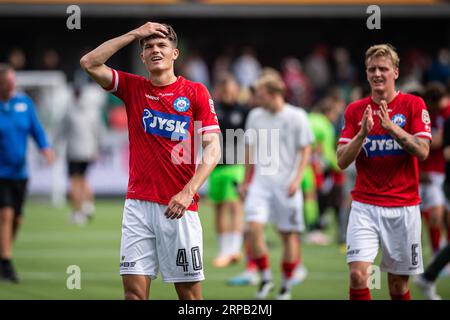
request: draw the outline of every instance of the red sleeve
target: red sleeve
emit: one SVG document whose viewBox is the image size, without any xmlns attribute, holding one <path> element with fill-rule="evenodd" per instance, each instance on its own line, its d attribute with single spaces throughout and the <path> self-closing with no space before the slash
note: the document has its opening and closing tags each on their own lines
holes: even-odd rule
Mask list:
<svg viewBox="0 0 450 320">
<path fill-rule="evenodd" d="M 422 138 L 425 138 L 430 140 L 432 139 L 431 130 L 431 122 L 430 117 L 428 111 L 424 102 L 421 98 L 418 98 L 413 101 L 412 106 L 411 132 L 415 136 Z"/>
<path fill-rule="evenodd" d="M 344 116 L 344 122 L 342 130 L 341 136 L 338 141 L 338 144 L 345 144 L 351 141 L 355 135 L 356 135 L 357 131 L 355 127 L 355 123 L 353 120 L 353 115 L 352 110 L 355 108 L 352 108 L 350 104 L 346 109 Z"/>
<path fill-rule="evenodd" d="M 200 124 L 195 127 L 200 129 L 196 132 L 202 134 L 215 132 L 220 133 L 220 129 L 218 121 L 214 107 L 214 103 L 208 91 L 204 85 L 198 84 L 196 92 L 196 100 L 194 112 L 194 121 Z"/>
<path fill-rule="evenodd" d="M 103 90 L 105 90 L 112 93 L 123 101 L 127 106 L 127 102 L 130 101 L 130 95 L 131 89 L 135 89 L 144 78 L 140 76 L 135 75 L 128 73 L 113 69 L 111 69 L 113 75 L 113 79 L 111 85 Z"/>
</svg>

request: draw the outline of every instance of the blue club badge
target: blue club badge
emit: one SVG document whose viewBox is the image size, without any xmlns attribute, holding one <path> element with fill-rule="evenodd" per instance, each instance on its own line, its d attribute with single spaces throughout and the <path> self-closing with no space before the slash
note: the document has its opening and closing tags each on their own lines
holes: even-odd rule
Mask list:
<svg viewBox="0 0 450 320">
<path fill-rule="evenodd" d="M 406 117 L 402 114 L 397 114 L 392 117 L 392 122 L 398 126 L 403 128 L 406 122 Z"/>
<path fill-rule="evenodd" d="M 184 97 L 179 97 L 174 101 L 173 105 L 176 111 L 177 110 L 179 112 L 184 112 L 188 110 L 190 105 L 190 102 L 188 98 Z"/>
</svg>

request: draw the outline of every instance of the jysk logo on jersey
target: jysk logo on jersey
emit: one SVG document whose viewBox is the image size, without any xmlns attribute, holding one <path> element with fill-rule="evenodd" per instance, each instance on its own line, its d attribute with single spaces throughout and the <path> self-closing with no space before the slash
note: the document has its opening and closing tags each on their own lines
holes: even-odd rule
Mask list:
<svg viewBox="0 0 450 320">
<path fill-rule="evenodd" d="M 377 135 L 373 136 L 368 136 L 365 140 L 362 148 L 364 151 L 366 156 L 369 157 L 385 156 L 402 155 L 405 153 L 401 146 L 389 135 Z"/>
<path fill-rule="evenodd" d="M 402 114 L 397 114 L 392 117 L 392 122 L 398 126 L 402 128 L 405 125 L 406 121 L 406 117 Z"/>
<path fill-rule="evenodd" d="M 152 134 L 172 139 L 173 140 L 184 140 L 188 133 L 190 122 L 190 117 L 173 114 L 169 114 L 160 112 L 150 109 L 144 109 L 142 119 L 144 131 L 149 134 Z"/>
<path fill-rule="evenodd" d="M 176 111 L 177 110 L 179 112 L 184 112 L 188 110 L 190 105 L 190 102 L 188 98 L 184 97 L 179 97 L 174 101 L 173 105 Z"/>
</svg>

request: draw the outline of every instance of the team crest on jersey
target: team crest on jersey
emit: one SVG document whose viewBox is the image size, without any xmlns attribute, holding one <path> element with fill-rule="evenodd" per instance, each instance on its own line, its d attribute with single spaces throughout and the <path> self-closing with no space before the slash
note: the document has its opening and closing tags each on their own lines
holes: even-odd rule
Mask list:
<svg viewBox="0 0 450 320">
<path fill-rule="evenodd" d="M 431 123 L 429 114 L 427 110 L 422 110 L 422 119 L 423 123 L 427 125 Z"/>
<path fill-rule="evenodd" d="M 405 153 L 401 146 L 389 135 L 375 135 L 373 136 L 368 136 L 365 140 L 362 148 L 364 152 L 367 157 L 390 156 L 401 155 Z"/>
<path fill-rule="evenodd" d="M 179 112 L 184 112 L 188 110 L 190 105 L 190 102 L 188 98 L 184 97 L 179 97 L 174 101 L 173 105 L 176 111 L 177 110 Z"/>
<path fill-rule="evenodd" d="M 24 112 L 26 111 L 28 107 L 26 103 L 16 103 L 14 106 L 15 111 L 18 112 Z"/>
<path fill-rule="evenodd" d="M 406 122 L 406 117 L 402 114 L 397 114 L 392 117 L 392 122 L 398 126 L 403 128 Z"/>
<path fill-rule="evenodd" d="M 174 114 L 169 114 L 160 112 L 147 108 L 143 110 L 142 120 L 143 128 L 146 133 L 163 137 L 178 141 L 186 139 L 188 133 L 190 121 L 190 117 Z"/>
</svg>

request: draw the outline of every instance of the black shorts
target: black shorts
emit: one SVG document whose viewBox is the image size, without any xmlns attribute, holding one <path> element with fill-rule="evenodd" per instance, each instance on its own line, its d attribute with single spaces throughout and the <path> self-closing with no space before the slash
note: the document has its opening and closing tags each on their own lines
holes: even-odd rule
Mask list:
<svg viewBox="0 0 450 320">
<path fill-rule="evenodd" d="M 12 207 L 16 216 L 20 216 L 22 214 L 22 210 L 26 194 L 27 186 L 27 179 L 16 180 L 0 178 L 0 208 L 8 207 Z"/>
<path fill-rule="evenodd" d="M 84 176 L 90 163 L 89 161 L 68 161 L 68 172 L 70 177 L 75 176 Z"/>
</svg>

